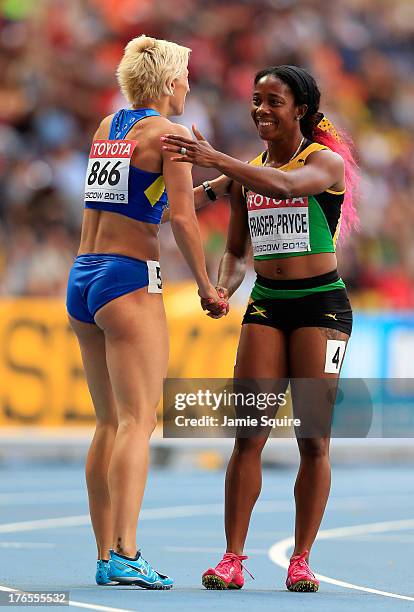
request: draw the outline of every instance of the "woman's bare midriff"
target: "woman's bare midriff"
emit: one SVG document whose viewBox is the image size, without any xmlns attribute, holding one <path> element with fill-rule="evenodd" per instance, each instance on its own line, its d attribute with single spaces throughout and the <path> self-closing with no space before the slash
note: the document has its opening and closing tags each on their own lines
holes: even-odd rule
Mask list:
<svg viewBox="0 0 414 612">
<path fill-rule="evenodd" d="M 260 275 L 264 277 L 276 280 L 290 280 L 308 278 L 321 275 L 335 270 L 337 266 L 337 262 L 335 253 L 322 253 L 318 254 L 300 256 L 283 259 L 255 260 L 254 265 L 255 271 Z"/>
<path fill-rule="evenodd" d="M 124 255 L 143 260 L 159 260 L 159 246 L 158 235 L 159 225 L 145 223 L 114 213 L 89 209 L 85 209 L 82 229 L 81 240 L 78 254 L 93 253 L 111 253 Z"/>
</svg>

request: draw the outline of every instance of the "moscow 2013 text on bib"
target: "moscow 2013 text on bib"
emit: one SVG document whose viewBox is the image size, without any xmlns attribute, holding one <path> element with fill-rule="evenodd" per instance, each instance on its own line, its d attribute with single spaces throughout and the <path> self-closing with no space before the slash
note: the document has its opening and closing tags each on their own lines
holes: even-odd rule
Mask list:
<svg viewBox="0 0 414 612">
<path fill-rule="evenodd" d="M 128 140 L 96 140 L 92 143 L 85 181 L 85 202 L 101 202 L 115 204 L 128 204 L 128 184 L 131 158 L 138 141 Z"/>
<path fill-rule="evenodd" d="M 309 232 L 309 217 L 308 213 L 309 207 L 308 196 L 283 199 L 277 199 L 268 197 L 249 191 L 246 195 L 248 218 L 254 256 L 292 252 L 310 251 Z"/>
</svg>

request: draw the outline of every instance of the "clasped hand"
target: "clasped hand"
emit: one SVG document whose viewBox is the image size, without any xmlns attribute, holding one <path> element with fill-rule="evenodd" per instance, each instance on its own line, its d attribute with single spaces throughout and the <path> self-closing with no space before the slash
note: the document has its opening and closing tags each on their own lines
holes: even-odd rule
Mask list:
<svg viewBox="0 0 414 612">
<path fill-rule="evenodd" d="M 227 289 L 219 286 L 215 288 L 216 297 L 210 296 L 204 297 L 200 296 L 201 306 L 203 310 L 207 311 L 207 315 L 211 318 L 218 319 L 222 317 L 227 315 L 229 311 L 228 294 Z"/>
</svg>

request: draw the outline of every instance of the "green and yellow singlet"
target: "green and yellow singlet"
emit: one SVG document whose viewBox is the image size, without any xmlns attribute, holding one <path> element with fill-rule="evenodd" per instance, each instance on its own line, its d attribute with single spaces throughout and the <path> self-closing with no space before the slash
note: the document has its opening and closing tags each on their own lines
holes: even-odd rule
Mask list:
<svg viewBox="0 0 414 612">
<path fill-rule="evenodd" d="M 328 252 L 335 252 L 336 241 L 340 230 L 341 209 L 344 199 L 345 191 L 338 192 L 328 189 L 319 195 L 297 197 L 285 199 L 270 198 L 243 187 L 243 192 L 247 206 L 249 227 L 253 249 L 254 258 L 260 260 L 283 258 Z M 318 143 L 310 142 L 301 152 L 286 164 L 278 169 L 288 172 L 304 165 L 307 158 L 311 153 L 329 148 Z M 249 163 L 256 166 L 265 166 L 267 150 Z"/>
</svg>

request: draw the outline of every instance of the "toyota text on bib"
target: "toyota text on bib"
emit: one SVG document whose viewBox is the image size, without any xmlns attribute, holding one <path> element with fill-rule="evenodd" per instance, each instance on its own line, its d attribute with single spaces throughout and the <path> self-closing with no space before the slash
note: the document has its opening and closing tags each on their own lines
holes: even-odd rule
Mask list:
<svg viewBox="0 0 414 612">
<path fill-rule="evenodd" d="M 85 182 L 85 202 L 101 202 L 115 204 L 128 204 L 128 184 L 131 158 L 138 141 L 128 140 L 96 140 L 92 142 Z"/>
<path fill-rule="evenodd" d="M 248 214 L 248 220 L 254 256 L 269 254 L 310 251 L 309 234 L 309 212 L 308 196 L 283 199 L 275 199 L 258 194 L 249 190 L 246 195 Z"/>
</svg>

